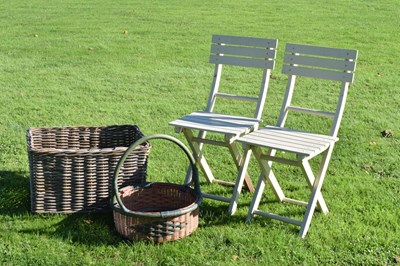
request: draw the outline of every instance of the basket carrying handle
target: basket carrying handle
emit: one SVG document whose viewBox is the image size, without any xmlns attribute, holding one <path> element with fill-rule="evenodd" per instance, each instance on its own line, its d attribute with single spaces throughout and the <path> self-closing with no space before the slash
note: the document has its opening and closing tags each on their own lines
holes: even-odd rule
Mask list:
<svg viewBox="0 0 400 266">
<path fill-rule="evenodd" d="M 198 174 L 198 170 L 196 166 L 195 160 L 191 153 L 188 149 L 182 142 L 175 138 L 171 136 L 163 134 L 152 134 L 141 138 L 132 144 L 128 148 L 119 161 L 116 167 L 113 178 L 112 201 L 112 205 L 113 209 L 124 214 L 128 216 L 139 217 L 158 218 L 162 218 L 178 216 L 185 214 L 194 210 L 199 206 L 202 200 L 199 181 Z M 184 208 L 177 210 L 170 211 L 152 212 L 142 212 L 129 210 L 123 203 L 121 199 L 120 194 L 118 190 L 118 177 L 120 170 L 124 163 L 127 158 L 135 148 L 147 141 L 153 139 L 163 139 L 168 140 L 178 145 L 184 152 L 188 158 L 192 169 L 192 180 L 189 180 L 183 185 L 188 187 L 193 179 L 195 194 L 196 192 L 196 202 Z"/>
</svg>

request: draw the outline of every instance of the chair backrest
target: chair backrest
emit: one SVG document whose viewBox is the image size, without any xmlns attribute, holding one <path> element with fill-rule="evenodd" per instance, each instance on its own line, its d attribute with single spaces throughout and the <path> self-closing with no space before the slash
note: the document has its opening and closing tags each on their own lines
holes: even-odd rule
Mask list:
<svg viewBox="0 0 400 266">
<path fill-rule="evenodd" d="M 285 51 L 284 63 L 282 72 L 289 76 L 287 84 L 286 91 L 278 121 L 277 126 L 283 127 L 289 111 L 292 111 L 321 116 L 332 118 L 332 123 L 329 135 L 333 136 L 337 136 L 346 100 L 349 84 L 353 82 L 354 74 L 358 52 L 357 50 L 352 50 L 305 45 L 287 43 Z M 341 86 L 335 112 L 312 109 L 291 105 L 297 75 L 300 76 L 335 81 L 339 82 Z"/>
<path fill-rule="evenodd" d="M 277 39 L 271 39 L 218 35 L 213 35 L 211 48 L 210 63 L 216 64 L 215 65 L 214 77 L 206 109 L 207 112 L 212 112 L 217 98 L 222 98 L 235 100 L 256 102 L 256 107 L 254 113 L 254 118 L 261 119 L 270 76 L 270 71 L 274 68 L 275 64 L 276 51 L 278 42 Z M 224 93 L 219 92 L 219 86 L 221 78 L 222 69 L 222 65 L 229 65 L 254 68 L 259 68 L 264 70 L 261 79 L 261 84 L 258 97 L 252 97 L 243 95 Z"/>
</svg>

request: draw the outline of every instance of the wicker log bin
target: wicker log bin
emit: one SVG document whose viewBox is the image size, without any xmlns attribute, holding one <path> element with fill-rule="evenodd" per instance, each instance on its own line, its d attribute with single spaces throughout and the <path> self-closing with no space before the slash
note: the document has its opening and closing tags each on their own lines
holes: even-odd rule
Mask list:
<svg viewBox="0 0 400 266">
<path fill-rule="evenodd" d="M 199 206 L 202 200 L 198 176 L 198 172 L 195 161 L 190 152 L 180 141 L 170 136 L 161 134 L 154 134 L 142 138 L 130 146 L 126 152 L 122 157 L 116 168 L 113 182 L 114 186 L 112 200 L 112 204 L 114 211 L 114 221 L 117 232 L 127 239 L 137 241 L 141 240 L 156 243 L 178 240 L 183 238 L 194 232 L 198 226 L 198 220 Z M 182 184 L 178 184 L 158 182 L 143 182 L 142 184 L 134 186 L 126 186 L 119 189 L 119 174 L 120 168 L 133 150 L 138 146 L 151 139 L 162 139 L 170 141 L 176 144 L 182 149 L 189 159 L 192 170 L 192 180 L 187 180 Z M 189 187 L 193 180 L 194 188 Z"/>
<path fill-rule="evenodd" d="M 82 127 L 62 127 L 30 128 L 27 132 L 28 152 L 30 171 L 31 209 L 33 213 L 66 213 L 100 211 L 112 210 L 109 203 L 111 194 L 113 174 L 119 160 L 130 145 L 143 136 L 138 126 L 134 125 L 113 125 L 115 126 Z M 151 147 L 149 143 L 142 143 L 133 150 L 120 170 L 121 174 L 119 184 L 124 186 L 145 180 L 148 154 Z"/>
</svg>

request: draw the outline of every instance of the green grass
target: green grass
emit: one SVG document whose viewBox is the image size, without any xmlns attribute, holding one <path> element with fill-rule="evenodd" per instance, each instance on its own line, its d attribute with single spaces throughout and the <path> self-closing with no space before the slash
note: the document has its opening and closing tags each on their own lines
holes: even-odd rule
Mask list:
<svg viewBox="0 0 400 266">
<path fill-rule="evenodd" d="M 0 1 L 0 88 L 0 265 L 220 265 L 267 264 L 290 265 L 306 264 L 371 265 L 392 265 L 400 255 L 400 212 L 399 127 L 398 123 L 400 100 L 398 94 L 400 3 L 394 0 L 370 1 L 306 1 L 300 0 L 278 1 L 116 1 L 37 0 L 27 1 Z M 237 215 L 229 217 L 226 204 L 206 200 L 201 207 L 200 227 L 193 235 L 180 241 L 158 245 L 126 242 L 115 232 L 111 214 L 36 215 L 30 214 L 29 175 L 25 133 L 28 128 L 42 126 L 137 124 L 145 134 L 166 133 L 182 139 L 167 123 L 194 110 L 204 109 L 212 79 L 213 68 L 208 62 L 211 35 L 217 33 L 279 39 L 278 62 L 271 81 L 263 118 L 265 124 L 275 124 L 284 92 L 286 79 L 280 72 L 285 42 L 302 43 L 360 50 L 355 81 L 350 90 L 344 118 L 323 190 L 330 212 L 327 216 L 315 213 L 308 236 L 300 240 L 297 227 L 259 217 L 248 225 L 243 224 L 252 195 L 244 192 Z M 186 164 L 185 158 L 170 146 L 157 141 L 149 166 L 150 180 L 169 179 L 180 182 L 184 175 L 183 170 L 173 170 L 168 163 L 174 160 L 174 169 Z M 209 154 L 215 159 L 216 173 L 226 179 L 232 179 L 235 174 L 225 152 L 210 150 Z M 302 210 L 275 204 L 269 192 L 261 206 L 298 217 Z M 289 174 L 282 183 L 296 193 L 302 189 L 292 168 L 278 168 L 277 174 Z M 205 184 L 201 175 L 204 190 L 223 193 L 226 189 Z M 256 161 L 252 160 L 250 170 L 253 180 L 257 179 Z M 392 130 L 393 137 L 383 138 L 380 133 L 384 130 Z M 310 90 L 308 97 L 318 99 L 317 91 Z"/>
</svg>

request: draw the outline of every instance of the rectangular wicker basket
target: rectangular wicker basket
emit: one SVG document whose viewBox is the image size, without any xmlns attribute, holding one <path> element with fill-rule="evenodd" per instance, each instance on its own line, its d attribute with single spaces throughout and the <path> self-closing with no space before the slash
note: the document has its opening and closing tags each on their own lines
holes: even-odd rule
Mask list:
<svg viewBox="0 0 400 266">
<path fill-rule="evenodd" d="M 64 127 L 30 128 L 27 132 L 27 138 L 30 173 L 31 209 L 33 213 L 65 213 L 99 211 L 111 210 L 109 201 L 112 187 L 112 179 L 116 165 L 123 154 L 131 144 L 144 136 L 136 125 L 116 125 L 114 126 L 84 127 Z M 123 179 L 119 181 L 121 186 L 131 185 L 145 180 L 148 154 L 150 150 L 150 143 L 144 143 L 135 149 L 124 164 L 119 175 Z"/>
</svg>

